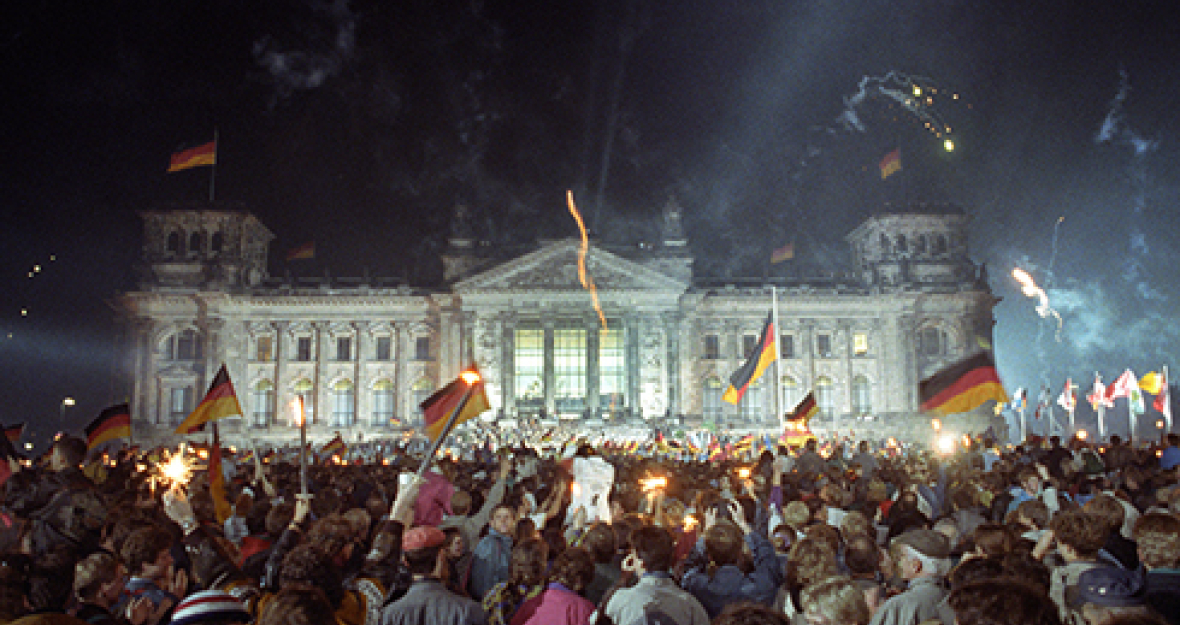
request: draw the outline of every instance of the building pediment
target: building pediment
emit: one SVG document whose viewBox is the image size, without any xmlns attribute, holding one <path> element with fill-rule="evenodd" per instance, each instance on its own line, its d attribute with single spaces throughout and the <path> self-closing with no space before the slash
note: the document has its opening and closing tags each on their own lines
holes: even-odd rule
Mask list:
<svg viewBox="0 0 1180 625">
<path fill-rule="evenodd" d="M 579 240 L 568 239 L 547 244 L 540 249 L 504 263 L 455 284 L 454 290 L 461 294 L 484 292 L 525 291 L 549 291 L 560 292 L 584 290 L 578 275 Z M 591 246 L 586 255 L 586 270 L 599 291 L 639 291 L 682 292 L 689 287 L 687 283 L 610 252 Z"/>
</svg>

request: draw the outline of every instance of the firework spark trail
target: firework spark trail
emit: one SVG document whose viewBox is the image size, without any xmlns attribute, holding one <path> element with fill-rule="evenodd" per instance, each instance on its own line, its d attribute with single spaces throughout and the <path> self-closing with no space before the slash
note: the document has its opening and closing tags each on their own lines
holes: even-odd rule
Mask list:
<svg viewBox="0 0 1180 625">
<path fill-rule="evenodd" d="M 934 97 L 938 92 L 938 88 L 931 86 L 932 80 L 918 76 L 913 76 L 892 70 L 883 76 L 864 76 L 858 84 L 858 91 L 851 96 L 844 98 L 845 109 L 837 119 L 847 130 L 865 133 L 866 127 L 857 110 L 869 99 L 879 97 L 892 100 L 923 123 L 926 129 L 937 137 L 941 138 L 946 137 L 946 146 L 948 150 L 953 149 L 953 143 L 950 138 L 953 129 L 933 110 Z M 952 99 L 958 99 L 958 94 L 952 94 Z"/>
<path fill-rule="evenodd" d="M 1019 268 L 1013 268 L 1012 275 L 1021 286 L 1022 292 L 1025 296 L 1038 299 L 1038 303 L 1035 309 L 1038 315 L 1044 319 L 1052 315 L 1057 321 L 1056 341 L 1060 342 L 1063 323 L 1062 319 L 1058 312 L 1050 306 L 1047 294 L 1035 282 L 1027 272 Z"/>
<path fill-rule="evenodd" d="M 583 219 L 574 201 L 572 190 L 567 190 L 567 202 L 568 208 L 576 223 L 580 232 L 581 242 L 578 258 L 578 271 L 579 279 L 583 287 L 590 292 L 594 308 L 597 313 L 603 328 L 607 328 L 607 322 L 600 305 L 597 290 L 593 278 L 588 275 L 585 261 L 589 247 L 588 236 Z"/>
<path fill-rule="evenodd" d="M 1146 236 L 1139 222 L 1146 206 L 1146 193 L 1149 180 L 1146 162 L 1146 157 L 1158 148 L 1160 141 L 1142 136 L 1124 122 L 1124 106 L 1130 93 L 1129 76 L 1125 69 L 1119 69 L 1120 78 L 1119 89 L 1110 104 L 1108 112 L 1095 136 L 1095 143 L 1131 147 L 1132 161 L 1128 171 L 1134 191 L 1132 208 L 1136 219 L 1130 224 L 1129 243 L 1129 253 L 1124 263 L 1123 274 L 1124 279 L 1135 284 L 1139 296 L 1146 300 L 1165 301 L 1166 297 L 1151 285 L 1146 278 L 1145 260 L 1149 250 Z"/>
</svg>

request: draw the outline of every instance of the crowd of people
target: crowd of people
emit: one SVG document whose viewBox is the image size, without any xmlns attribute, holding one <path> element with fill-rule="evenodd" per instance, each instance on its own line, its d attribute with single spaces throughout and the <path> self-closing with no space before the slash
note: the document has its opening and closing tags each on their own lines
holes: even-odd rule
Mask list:
<svg viewBox="0 0 1180 625">
<path fill-rule="evenodd" d="M 25 624 L 242 625 L 599 625 L 938 625 L 1177 625 L 1180 613 L 1180 436 L 1155 447 L 1135 447 L 1114 438 L 1099 450 L 1076 440 L 1005 448 L 980 440 L 952 455 L 915 450 L 887 455 L 863 442 L 822 455 L 814 439 L 799 447 L 766 448 L 748 460 L 692 461 L 639 455 L 617 446 L 574 445 L 565 454 L 541 454 L 528 446 L 439 459 L 421 476 L 413 474 L 422 458 L 404 453 L 379 462 L 301 467 L 288 461 L 241 463 L 223 482 L 200 470 L 185 484 L 161 484 L 141 452 L 124 451 L 96 472 L 86 470 L 86 442 L 65 435 L 29 467 L 9 458 L 0 529 L 0 622 Z"/>
</svg>

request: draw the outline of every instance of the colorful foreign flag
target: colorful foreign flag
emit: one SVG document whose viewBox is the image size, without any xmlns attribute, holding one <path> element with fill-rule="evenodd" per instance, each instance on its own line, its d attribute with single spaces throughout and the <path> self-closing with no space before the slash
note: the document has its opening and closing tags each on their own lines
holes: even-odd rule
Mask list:
<svg viewBox="0 0 1180 625">
<path fill-rule="evenodd" d="M 999 378 L 993 358 L 989 352 L 982 352 L 951 365 L 919 383 L 919 393 L 922 410 L 950 414 L 968 412 L 989 401 L 1005 402 L 1008 397 Z"/>
<path fill-rule="evenodd" d="M 88 449 L 94 449 L 107 442 L 115 439 L 131 437 L 131 418 L 128 403 L 122 403 L 104 409 L 97 418 L 85 428 Z"/>
<path fill-rule="evenodd" d="M 1113 384 L 1107 387 L 1106 392 L 1106 399 L 1110 401 L 1123 397 L 1130 398 L 1133 390 L 1138 388 L 1138 379 L 1130 369 L 1126 369 Z"/>
<path fill-rule="evenodd" d="M 194 410 L 174 431 L 178 434 L 189 434 L 203 430 L 207 422 L 231 416 L 241 416 L 243 413 L 224 363 L 215 376 L 205 397 Z"/>
<path fill-rule="evenodd" d="M 172 154 L 167 172 L 171 173 L 201 166 L 210 166 L 216 164 L 216 140 L 199 146 L 179 151 Z"/>
<path fill-rule="evenodd" d="M 737 405 L 752 383 L 756 381 L 776 358 L 775 345 L 775 334 L 773 319 L 768 315 L 757 344 L 745 363 L 730 378 L 730 384 L 723 394 L 722 399 L 730 404 Z"/>
<path fill-rule="evenodd" d="M 1140 389 L 1152 395 L 1158 395 L 1161 391 L 1163 384 L 1162 376 L 1157 372 L 1152 371 L 1144 375 L 1138 382 Z"/>
<path fill-rule="evenodd" d="M 471 389 L 471 395 L 461 413 L 455 416 L 453 424 L 447 425 L 448 416 L 459 405 L 469 388 L 468 384 L 461 376 L 435 392 L 421 404 L 423 415 L 425 434 L 434 442 L 447 433 L 447 429 L 458 425 L 488 410 L 490 406 L 482 379 L 478 377 Z M 474 366 L 470 369 L 474 371 Z"/>
</svg>

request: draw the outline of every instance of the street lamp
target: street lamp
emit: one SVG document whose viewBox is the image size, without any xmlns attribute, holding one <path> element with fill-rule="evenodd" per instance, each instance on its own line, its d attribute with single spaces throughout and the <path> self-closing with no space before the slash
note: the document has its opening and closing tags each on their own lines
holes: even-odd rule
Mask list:
<svg viewBox="0 0 1180 625">
<path fill-rule="evenodd" d="M 73 397 L 66 397 L 61 400 L 59 411 L 59 427 L 64 430 L 65 428 L 65 416 L 66 408 L 75 406 L 76 403 Z"/>
</svg>

